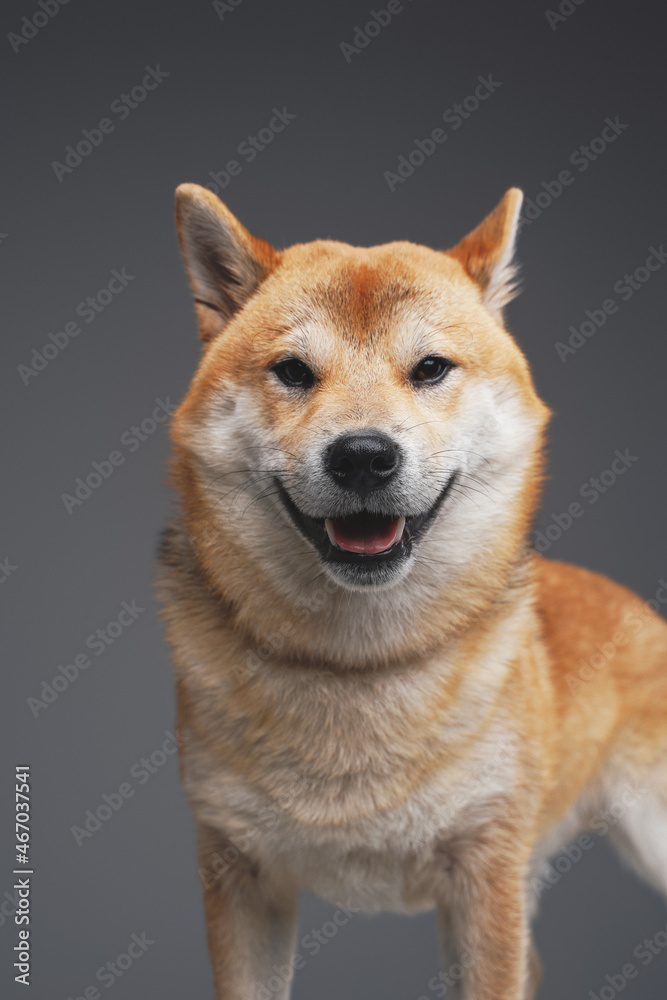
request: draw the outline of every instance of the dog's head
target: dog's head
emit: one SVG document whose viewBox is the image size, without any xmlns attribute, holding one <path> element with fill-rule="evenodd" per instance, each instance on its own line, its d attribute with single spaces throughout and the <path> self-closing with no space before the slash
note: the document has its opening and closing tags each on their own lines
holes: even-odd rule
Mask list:
<svg viewBox="0 0 667 1000">
<path fill-rule="evenodd" d="M 453 249 L 442 253 L 403 241 L 364 249 L 324 239 L 278 251 L 251 235 L 213 194 L 195 185 L 182 185 L 177 192 L 177 229 L 205 349 L 199 369 L 173 423 L 180 460 L 180 480 L 192 522 L 205 526 L 206 549 L 221 561 L 248 560 L 280 586 L 293 589 L 324 571 L 340 588 L 367 591 L 415 579 L 441 588 L 472 564 L 481 574 L 514 557 L 524 542 L 536 502 L 542 432 L 548 412 L 536 395 L 526 361 L 502 323 L 502 310 L 514 292 L 513 248 L 522 193 L 512 188 L 488 218 Z"/>
</svg>

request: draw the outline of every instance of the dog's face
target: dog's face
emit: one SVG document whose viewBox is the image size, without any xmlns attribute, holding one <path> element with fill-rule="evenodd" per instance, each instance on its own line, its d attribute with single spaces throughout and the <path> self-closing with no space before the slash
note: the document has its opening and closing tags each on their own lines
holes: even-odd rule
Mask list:
<svg viewBox="0 0 667 1000">
<path fill-rule="evenodd" d="M 341 587 L 355 590 L 391 586 L 421 568 L 458 566 L 483 553 L 494 530 L 520 536 L 533 510 L 541 433 L 548 413 L 535 393 L 524 357 L 502 325 L 501 310 L 512 294 L 511 257 L 521 194 L 511 190 L 488 220 L 447 254 L 404 242 L 363 249 L 325 240 L 278 251 L 251 236 L 211 193 L 189 184 L 178 191 L 177 220 L 180 242 L 194 295 L 205 353 L 190 390 L 175 419 L 175 439 L 186 467 L 190 507 L 219 531 L 221 547 L 232 543 L 277 579 L 310 579 L 323 569 Z"/>
</svg>

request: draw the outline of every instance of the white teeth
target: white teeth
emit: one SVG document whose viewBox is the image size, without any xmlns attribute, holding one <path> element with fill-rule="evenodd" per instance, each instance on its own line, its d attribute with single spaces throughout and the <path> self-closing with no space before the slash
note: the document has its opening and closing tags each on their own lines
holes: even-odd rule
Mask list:
<svg viewBox="0 0 667 1000">
<path fill-rule="evenodd" d="M 333 526 L 332 520 L 326 517 L 325 522 L 325 528 L 330 541 L 333 546 L 339 547 L 336 541 Z"/>
<path fill-rule="evenodd" d="M 404 531 L 406 522 L 406 518 L 403 516 L 398 519 L 396 528 L 396 532 L 394 544 L 402 539 Z"/>
</svg>

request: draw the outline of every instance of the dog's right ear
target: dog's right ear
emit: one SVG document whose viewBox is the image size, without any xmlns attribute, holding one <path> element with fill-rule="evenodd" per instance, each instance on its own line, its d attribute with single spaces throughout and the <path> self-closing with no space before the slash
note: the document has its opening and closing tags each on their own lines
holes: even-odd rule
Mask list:
<svg viewBox="0 0 667 1000">
<path fill-rule="evenodd" d="M 278 263 L 280 254 L 267 243 L 252 236 L 213 193 L 195 184 L 181 184 L 176 191 L 176 228 L 187 275 L 194 296 L 201 340 L 209 341 L 219 334 L 234 315 L 240 310 Z"/>
</svg>

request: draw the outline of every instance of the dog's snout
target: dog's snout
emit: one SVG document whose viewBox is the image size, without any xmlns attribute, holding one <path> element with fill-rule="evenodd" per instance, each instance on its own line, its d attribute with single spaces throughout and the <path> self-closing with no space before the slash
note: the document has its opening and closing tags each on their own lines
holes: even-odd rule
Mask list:
<svg viewBox="0 0 667 1000">
<path fill-rule="evenodd" d="M 400 461 L 399 446 L 386 435 L 376 432 L 360 432 L 341 436 L 329 448 L 326 455 L 326 467 L 338 485 L 363 495 L 385 485 L 398 469 Z"/>
</svg>

